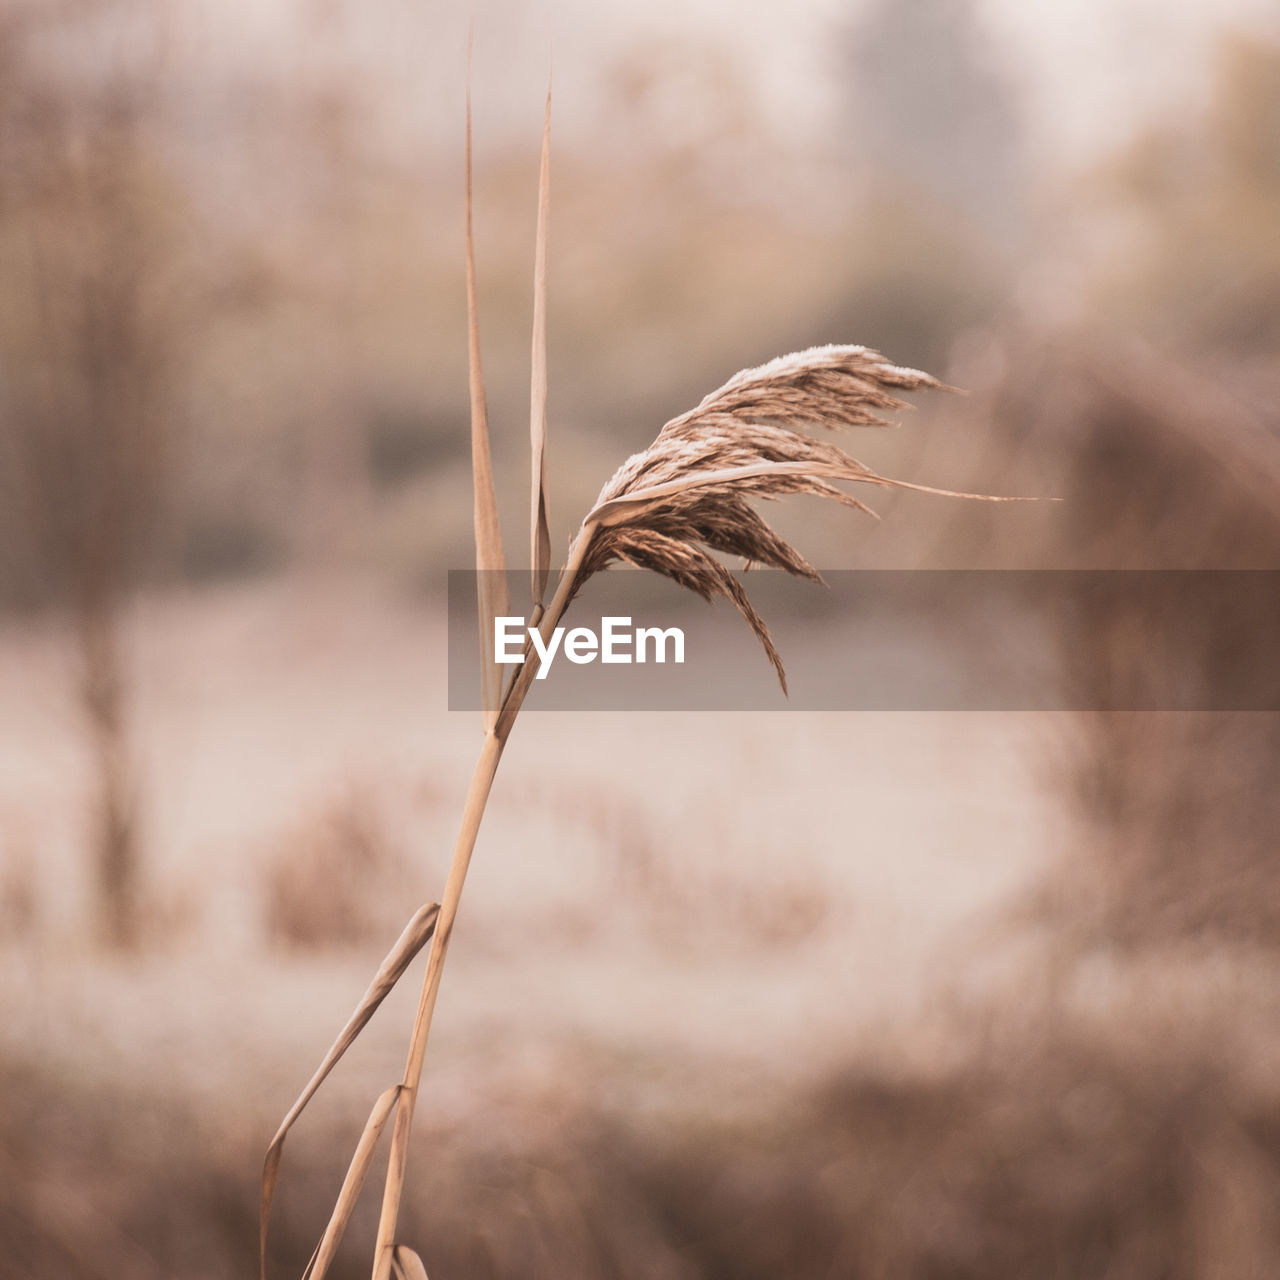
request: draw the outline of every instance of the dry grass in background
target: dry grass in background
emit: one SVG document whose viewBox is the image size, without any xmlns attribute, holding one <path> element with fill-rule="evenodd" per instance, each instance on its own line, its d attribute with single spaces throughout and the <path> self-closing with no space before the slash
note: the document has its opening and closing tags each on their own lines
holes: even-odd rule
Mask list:
<svg viewBox="0 0 1280 1280">
<path fill-rule="evenodd" d="M 407 850 L 395 844 L 373 789 L 352 784 L 348 794 L 335 796 L 323 809 L 293 823 L 274 843 L 265 858 L 264 889 L 265 935 L 285 948 L 305 950 L 338 948 L 359 943 L 374 943 L 394 933 L 397 920 L 386 912 L 386 901 L 401 896 L 411 880 Z"/>
<path fill-rule="evenodd" d="M 799 1089 L 765 1089 L 744 1109 L 731 1080 L 705 1075 L 696 1108 L 655 1108 L 640 1090 L 601 1088 L 601 1060 L 561 1061 L 544 1082 L 490 1086 L 476 1102 L 490 1121 L 481 1134 L 468 1119 L 424 1131 L 434 1158 L 424 1164 L 405 1212 L 431 1274 L 485 1277 L 742 1277 L 894 1274 L 913 1277 L 1119 1276 L 1126 1280 L 1214 1276 L 1265 1277 L 1275 1252 L 1280 1166 L 1274 1075 L 1261 1062 L 1209 1049 L 1224 1030 L 1237 1051 L 1236 1019 L 1202 1001 L 1193 1019 L 1143 1000 L 1032 1027 L 992 1024 L 985 1044 L 943 1070 L 881 1072 L 856 1066 Z M 207 1152 L 198 1170 L 162 1136 L 178 1122 L 146 1094 L 128 1099 L 141 1136 L 122 1148 L 91 1095 L 10 1073 L 5 1085 L 59 1116 L 37 1165 L 22 1155 L 29 1127 L 9 1117 L 4 1136 L 10 1172 L 1 1206 L 12 1275 L 47 1274 L 51 1266 L 141 1280 L 172 1274 L 232 1274 L 254 1247 L 254 1197 L 233 1169 L 243 1144 L 183 1127 Z M 325 1188 L 304 1183 L 309 1208 L 283 1206 L 276 1241 L 278 1263 L 299 1269 L 321 1220 Z M 350 1141 L 350 1127 L 330 1125 L 303 1141 L 303 1166 L 335 1142 Z M 112 1165 L 112 1179 L 88 1179 L 81 1163 L 96 1153 Z M 63 1207 L 59 1187 L 81 1187 L 75 1211 Z M 166 1205 L 164 1233 L 155 1229 L 158 1203 Z M 649 1062 L 659 1081 L 672 1064 Z M 354 1259 L 339 1275 L 363 1273 Z"/>
<path fill-rule="evenodd" d="M 959 511 L 952 535 L 971 541 L 990 564 L 1074 568 L 1275 570 L 1280 564 L 1280 531 L 1275 498 L 1280 489 L 1280 420 L 1274 407 L 1221 382 L 1203 362 L 1179 367 L 1133 337 L 1066 332 L 1047 342 L 1005 339 L 1008 372 L 965 410 L 984 419 L 991 442 L 1011 459 L 1001 482 L 1026 485 L 1052 474 L 1065 502 L 1042 512 L 1032 538 L 1010 548 L 983 512 Z M 1270 712 L 1098 713 L 1079 715 L 1064 743 L 1062 783 L 1088 824 L 1076 854 L 1062 869 L 1059 906 L 1093 943 L 1128 946 L 1274 947 L 1280 932 L 1280 891 L 1275 848 L 1276 792 L 1266 781 L 1280 762 L 1280 716 Z M 1187 690 L 1229 700 L 1237 694 L 1231 636 L 1222 617 L 1189 611 L 1176 626 L 1177 647 L 1163 664 L 1148 663 L 1136 689 L 1116 690 L 1111 683 L 1111 652 L 1152 652 L 1150 638 L 1122 632 L 1101 601 L 1092 615 L 1076 619 L 1059 639 L 1066 688 L 1086 702 L 1104 706 L 1113 697 L 1156 698 Z M 1265 634 L 1275 628 L 1275 602 L 1260 587 L 1251 624 Z"/>
</svg>

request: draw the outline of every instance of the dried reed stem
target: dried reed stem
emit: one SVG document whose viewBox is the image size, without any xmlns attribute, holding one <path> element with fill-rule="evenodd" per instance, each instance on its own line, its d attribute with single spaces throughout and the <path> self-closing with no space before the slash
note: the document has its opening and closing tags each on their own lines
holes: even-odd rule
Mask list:
<svg viewBox="0 0 1280 1280">
<path fill-rule="evenodd" d="M 394 1123 L 390 1155 L 375 1249 L 373 1280 L 388 1280 L 392 1265 L 399 1208 L 403 1191 L 410 1133 L 429 1032 L 448 945 L 480 824 L 505 741 L 493 730 L 487 731 L 468 792 L 424 977 Z"/>
<path fill-rule="evenodd" d="M 430 951 L 416 1015 L 396 1113 L 374 1259 L 373 1280 L 389 1280 L 396 1241 L 396 1229 L 405 1180 L 409 1139 L 430 1029 L 450 937 L 478 833 L 496 771 L 517 714 L 538 668 L 536 656 L 526 651 L 526 659 L 501 706 L 494 728 L 487 732 L 472 777 Z M 538 625 L 545 642 L 549 638 L 572 599 L 582 564 L 596 528 L 595 524 L 584 525 L 571 548 L 554 597 Z"/>
</svg>

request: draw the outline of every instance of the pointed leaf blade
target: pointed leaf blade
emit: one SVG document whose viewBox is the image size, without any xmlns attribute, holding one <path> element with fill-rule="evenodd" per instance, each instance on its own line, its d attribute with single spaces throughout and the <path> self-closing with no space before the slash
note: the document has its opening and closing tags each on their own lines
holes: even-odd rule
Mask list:
<svg viewBox="0 0 1280 1280">
<path fill-rule="evenodd" d="M 546 320 L 547 284 L 547 249 L 550 191 L 550 155 L 551 87 L 549 83 L 546 101 L 539 173 L 539 187 L 534 276 L 534 300 L 532 334 L 530 415 L 531 463 L 531 586 L 533 603 L 536 610 L 542 603 L 550 568 L 550 539 L 546 497 L 547 381 Z"/>
<path fill-rule="evenodd" d="M 490 730 L 496 718 L 501 688 L 501 669 L 495 662 L 493 619 L 508 610 L 504 558 L 493 474 L 479 336 L 472 210 L 473 173 L 470 68 L 468 64 L 465 136 L 465 243 L 472 462 L 474 499 L 474 528 L 478 582 L 481 669 L 485 727 Z"/>
<path fill-rule="evenodd" d="M 421 949 L 433 935 L 440 908 L 436 902 L 424 906 L 415 913 L 385 958 L 370 985 L 312 1077 L 283 1120 L 266 1153 L 261 1183 L 260 1210 L 260 1280 L 266 1280 L 266 1250 L 270 1211 L 278 1179 L 284 1144 L 290 1130 L 326 1078 Z"/>
</svg>

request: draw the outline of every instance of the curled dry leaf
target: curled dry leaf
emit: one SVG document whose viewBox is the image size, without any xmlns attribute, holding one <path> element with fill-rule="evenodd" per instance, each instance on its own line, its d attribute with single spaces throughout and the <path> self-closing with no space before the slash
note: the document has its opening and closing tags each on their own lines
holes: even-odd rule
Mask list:
<svg viewBox="0 0 1280 1280">
<path fill-rule="evenodd" d="M 304 1273 L 303 1280 L 324 1280 L 353 1213 L 368 1173 L 379 1138 L 401 1095 L 402 1086 L 396 1085 L 385 1090 L 375 1102 L 359 1140 L 327 1226 L 310 1264 Z"/>
<path fill-rule="evenodd" d="M 404 1245 L 397 1245 L 393 1255 L 393 1274 L 396 1280 L 429 1280 L 424 1264 L 416 1252 Z"/>
<path fill-rule="evenodd" d="M 415 957 L 434 933 L 440 910 L 438 902 L 423 906 L 414 914 L 385 958 L 360 1001 L 310 1080 L 283 1120 L 266 1152 L 261 1183 L 260 1208 L 260 1278 L 266 1280 L 266 1254 L 269 1220 L 285 1141 L 292 1127 L 333 1068 L 356 1038 Z"/>
</svg>

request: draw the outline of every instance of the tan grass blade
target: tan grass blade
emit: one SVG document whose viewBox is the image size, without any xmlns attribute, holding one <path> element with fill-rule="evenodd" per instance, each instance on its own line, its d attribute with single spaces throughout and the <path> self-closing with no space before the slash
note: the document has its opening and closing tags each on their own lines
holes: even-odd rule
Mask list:
<svg viewBox="0 0 1280 1280">
<path fill-rule="evenodd" d="M 395 1085 L 384 1091 L 375 1102 L 354 1153 L 328 1224 L 311 1262 L 304 1272 L 303 1280 L 323 1280 L 346 1230 L 368 1173 L 378 1141 L 398 1102 L 402 1089 L 402 1085 Z"/>
<path fill-rule="evenodd" d="M 465 241 L 472 460 L 474 499 L 474 525 L 478 587 L 482 696 L 486 731 L 492 727 L 496 717 L 501 688 L 502 670 L 494 661 L 493 618 L 508 611 L 505 564 L 493 476 L 479 335 L 472 213 L 473 170 L 470 65 L 468 61 L 465 132 Z"/>
<path fill-rule="evenodd" d="M 535 250 L 531 372 L 531 534 L 532 601 L 536 612 L 541 609 L 550 567 L 550 538 L 546 496 L 547 384 L 546 317 L 547 287 L 547 251 L 550 187 L 550 152 L 551 88 L 549 84 L 546 101 L 539 176 L 538 214 Z"/>
<path fill-rule="evenodd" d="M 332 1069 L 356 1038 L 415 957 L 433 935 L 440 909 L 439 904 L 432 903 L 424 906 L 415 913 L 383 961 L 368 988 L 316 1071 L 285 1117 L 266 1152 L 262 1177 L 260 1209 L 260 1278 L 266 1280 L 266 1248 L 270 1210 L 278 1178 L 284 1143 L 290 1130 Z"/>
<path fill-rule="evenodd" d="M 392 1263 L 395 1280 L 429 1280 L 424 1264 L 416 1252 L 404 1245 L 398 1245 L 394 1251 Z"/>
</svg>

